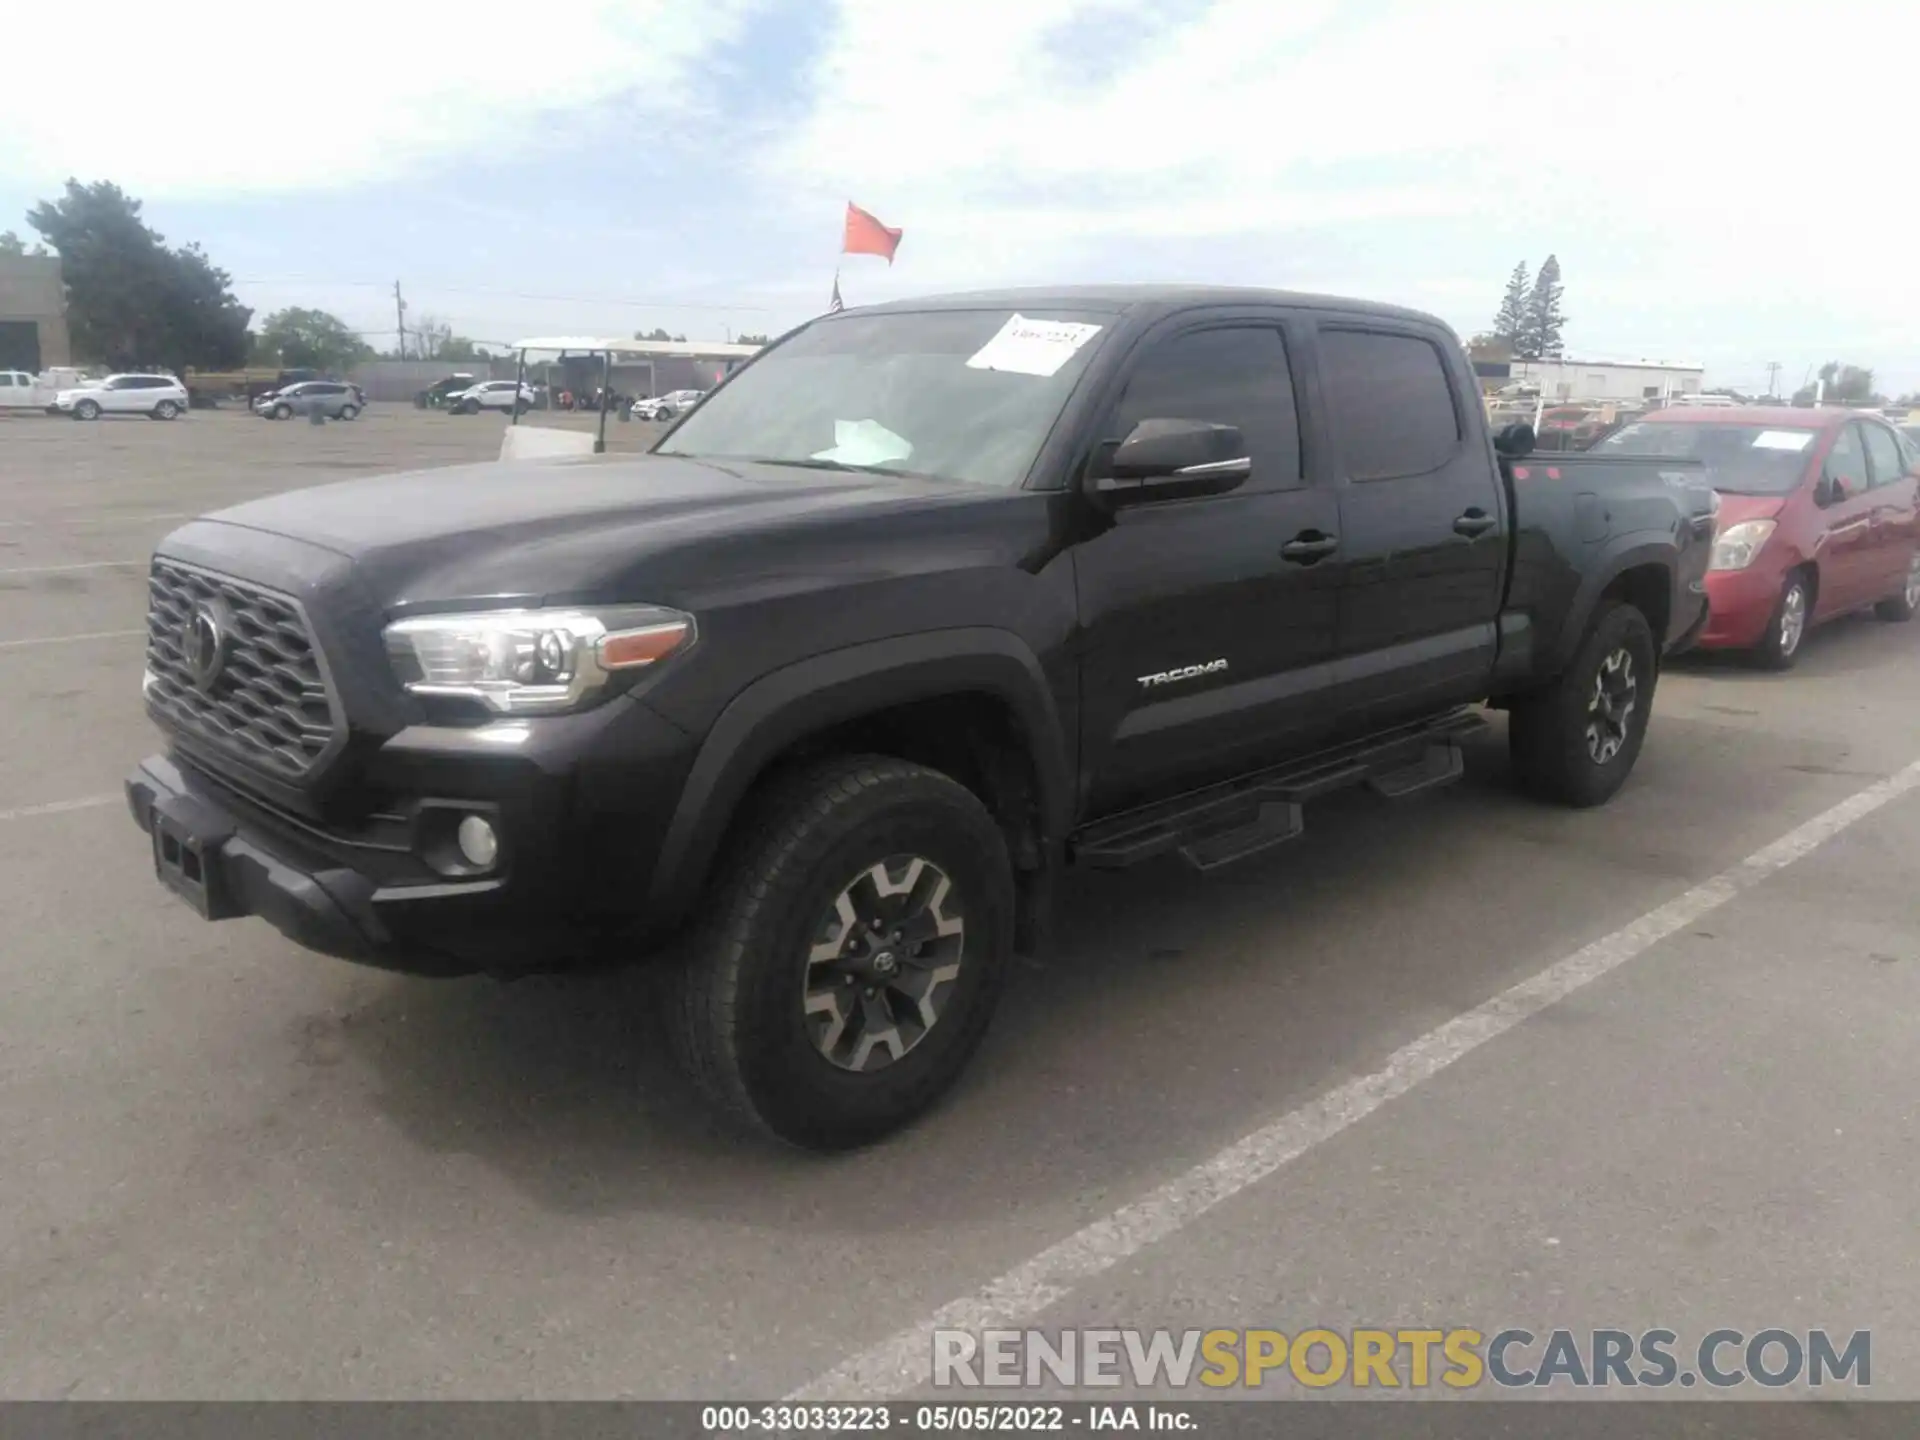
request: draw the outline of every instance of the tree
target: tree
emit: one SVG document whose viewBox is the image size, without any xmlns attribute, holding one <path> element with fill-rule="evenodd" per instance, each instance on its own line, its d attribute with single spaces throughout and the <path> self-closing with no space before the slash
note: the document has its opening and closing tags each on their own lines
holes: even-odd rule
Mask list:
<svg viewBox="0 0 1920 1440">
<path fill-rule="evenodd" d="M 1875 393 L 1873 387 L 1874 373 L 1871 369 L 1832 360 L 1819 368 L 1818 375 L 1825 388 L 1817 391 L 1815 386 L 1804 387 L 1791 398 L 1796 406 L 1812 405 L 1818 392 L 1825 403 L 1847 406 L 1877 406 L 1885 404 L 1884 398 Z"/>
<path fill-rule="evenodd" d="M 242 364 L 249 353 L 251 312 L 231 295 L 231 280 L 195 244 L 173 250 L 140 218 L 141 204 L 108 181 L 88 185 L 70 179 L 61 198 L 36 204 L 27 219 L 60 257 L 67 292 L 69 331 L 79 356 L 119 368 L 148 367 L 220 369 Z"/>
<path fill-rule="evenodd" d="M 1492 338 L 1506 342 L 1511 347 L 1518 345 L 1525 327 L 1529 282 L 1527 262 L 1523 261 L 1516 264 L 1510 276 L 1504 295 L 1493 322 Z"/>
<path fill-rule="evenodd" d="M 685 343 L 686 335 L 671 335 L 664 329 L 657 328 L 650 332 L 635 332 L 635 340 L 647 341 Z"/>
<path fill-rule="evenodd" d="M 1526 301 L 1524 318 L 1515 348 L 1517 356 L 1526 359 L 1558 358 L 1563 352 L 1562 330 L 1566 322 L 1560 308 L 1564 289 L 1557 257 L 1550 254 L 1540 267 Z"/>
<path fill-rule="evenodd" d="M 407 334 L 407 348 L 413 359 L 434 360 L 445 358 L 442 353 L 454 338 L 451 325 L 436 316 L 424 313 L 409 328 Z"/>
<path fill-rule="evenodd" d="M 736 343 L 743 345 L 764 346 L 770 344 L 770 338 L 767 334 L 748 333 L 738 336 Z"/>
<path fill-rule="evenodd" d="M 46 258 L 49 253 L 45 245 L 37 244 L 29 251 L 25 242 L 15 231 L 9 230 L 0 233 L 0 257 L 13 258 Z"/>
<path fill-rule="evenodd" d="M 307 368 L 329 372 L 342 372 L 373 357 L 373 349 L 338 317 L 321 310 L 295 307 L 276 312 L 265 319 L 256 340 L 255 355 L 264 362 L 286 368 Z"/>
</svg>

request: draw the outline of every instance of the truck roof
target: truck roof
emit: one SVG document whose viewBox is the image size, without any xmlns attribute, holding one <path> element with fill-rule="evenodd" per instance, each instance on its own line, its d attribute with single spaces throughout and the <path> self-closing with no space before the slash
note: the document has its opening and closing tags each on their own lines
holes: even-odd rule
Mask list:
<svg viewBox="0 0 1920 1440">
<path fill-rule="evenodd" d="M 1120 313 L 1138 309 L 1168 309 L 1207 305 L 1261 304 L 1308 308 L 1324 308 L 1440 324 L 1431 314 L 1404 307 L 1340 297 L 1265 288 L 1175 284 L 1100 284 L 1051 287 L 1029 287 L 952 293 L 898 300 L 841 312 L 848 315 L 952 309 L 1071 309 Z"/>
</svg>

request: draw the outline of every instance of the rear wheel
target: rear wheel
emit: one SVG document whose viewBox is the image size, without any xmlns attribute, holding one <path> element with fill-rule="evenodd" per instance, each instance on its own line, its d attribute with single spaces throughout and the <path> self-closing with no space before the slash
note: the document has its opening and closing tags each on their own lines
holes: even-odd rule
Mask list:
<svg viewBox="0 0 1920 1440">
<path fill-rule="evenodd" d="M 355 419 L 360 412 L 359 407 L 352 404 L 346 404 L 339 413 L 338 419 L 349 421 Z"/>
<path fill-rule="evenodd" d="M 1628 779 L 1644 741 L 1657 675 L 1657 654 L 1651 629 L 1639 609 L 1622 602 L 1604 602 L 1571 665 L 1550 687 L 1514 702 L 1509 717 L 1510 751 L 1523 786 L 1538 797 L 1577 808 L 1596 806 L 1610 799 Z"/>
<path fill-rule="evenodd" d="M 1808 628 L 1813 602 L 1813 590 L 1804 571 L 1796 571 L 1785 577 L 1780 595 L 1761 640 L 1749 653 L 1753 663 L 1761 668 L 1778 671 L 1788 669 L 1796 662 Z"/>
<path fill-rule="evenodd" d="M 1013 881 L 1005 838 L 974 794 L 937 771 L 886 757 L 849 757 L 803 771 L 774 786 L 749 820 L 708 897 L 709 915 L 675 975 L 673 1046 L 697 1086 L 724 1112 L 786 1142 L 815 1150 L 841 1150 L 876 1140 L 918 1116 L 954 1083 L 982 1038 L 1003 984 L 1012 943 Z"/>
<path fill-rule="evenodd" d="M 1916 554 L 1911 561 L 1901 594 L 1878 603 L 1875 607 L 1875 615 L 1884 621 L 1901 622 L 1910 621 L 1920 608 L 1920 554 Z"/>
</svg>

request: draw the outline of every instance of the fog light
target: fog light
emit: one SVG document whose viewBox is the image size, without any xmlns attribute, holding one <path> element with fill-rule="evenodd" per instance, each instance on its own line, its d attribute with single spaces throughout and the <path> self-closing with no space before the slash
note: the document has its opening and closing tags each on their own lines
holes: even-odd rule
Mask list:
<svg viewBox="0 0 1920 1440">
<path fill-rule="evenodd" d="M 491 823 L 478 815 L 469 815 L 461 820 L 456 830 L 456 842 L 461 855 L 469 864 L 481 869 L 491 868 L 497 858 L 499 848 L 497 835 Z"/>
</svg>

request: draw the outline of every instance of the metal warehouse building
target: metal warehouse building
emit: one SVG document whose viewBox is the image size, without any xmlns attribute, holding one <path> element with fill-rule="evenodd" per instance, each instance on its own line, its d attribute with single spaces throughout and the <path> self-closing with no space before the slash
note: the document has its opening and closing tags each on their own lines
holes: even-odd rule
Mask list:
<svg viewBox="0 0 1920 1440">
<path fill-rule="evenodd" d="M 65 296 L 60 260 L 56 257 L 26 257 L 0 256 L 0 368 L 37 372 L 47 368 L 71 364 L 71 347 L 66 317 Z"/>
<path fill-rule="evenodd" d="M 1541 398 L 1550 403 L 1555 401 L 1652 400 L 1701 391 L 1705 366 L 1659 361 L 1606 361 L 1563 358 L 1554 360 L 1512 361 L 1507 384 L 1537 386 Z"/>
</svg>

